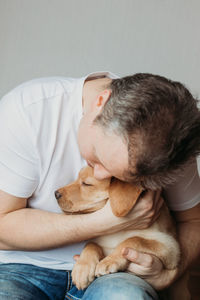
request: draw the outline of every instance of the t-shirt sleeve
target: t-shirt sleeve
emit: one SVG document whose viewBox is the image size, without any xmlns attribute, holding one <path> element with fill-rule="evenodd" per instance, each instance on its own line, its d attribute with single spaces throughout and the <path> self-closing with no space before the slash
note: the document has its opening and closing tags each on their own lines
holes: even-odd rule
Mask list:
<svg viewBox="0 0 200 300">
<path fill-rule="evenodd" d="M 181 211 L 189 209 L 195 206 L 200 203 L 200 179 L 197 166 L 197 162 L 195 159 L 184 171 L 182 175 L 175 184 L 172 185 L 167 187 L 164 191 L 164 196 L 170 209 L 174 211 Z"/>
<path fill-rule="evenodd" d="M 38 159 L 36 150 L 34 144 L 33 134 L 24 110 L 22 102 L 20 98 L 20 93 L 12 92 L 3 97 L 3 98 L 0 102 L 0 189 L 14 196 L 28 198 L 33 194 L 38 184 Z"/>
</svg>

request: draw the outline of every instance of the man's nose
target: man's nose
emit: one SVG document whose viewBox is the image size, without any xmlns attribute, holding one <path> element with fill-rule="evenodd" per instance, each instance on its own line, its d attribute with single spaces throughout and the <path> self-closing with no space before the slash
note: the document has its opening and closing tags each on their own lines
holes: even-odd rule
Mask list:
<svg viewBox="0 0 200 300">
<path fill-rule="evenodd" d="M 111 175 L 103 166 L 96 164 L 94 167 L 94 176 L 97 180 L 101 180 L 112 177 Z"/>
<path fill-rule="evenodd" d="M 61 193 L 59 191 L 55 191 L 55 196 L 57 200 L 61 197 L 62 197 Z"/>
</svg>

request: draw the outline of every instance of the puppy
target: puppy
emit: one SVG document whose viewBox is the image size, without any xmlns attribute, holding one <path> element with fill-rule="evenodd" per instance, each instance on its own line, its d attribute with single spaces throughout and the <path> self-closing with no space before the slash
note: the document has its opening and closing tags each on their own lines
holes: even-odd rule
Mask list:
<svg viewBox="0 0 200 300">
<path fill-rule="evenodd" d="M 79 290 L 87 287 L 95 278 L 103 275 L 120 271 L 125 271 L 130 262 L 122 256 L 122 249 L 126 247 L 132 248 L 138 251 L 154 255 L 160 259 L 167 270 L 172 270 L 177 268 L 180 258 L 180 250 L 179 245 L 176 239 L 176 232 L 174 224 L 167 207 L 164 203 L 159 217 L 149 228 L 142 230 L 134 230 L 134 228 L 129 228 L 116 233 L 110 234 L 96 238 L 87 243 L 73 269 L 72 274 L 72 280 Z M 95 179 L 93 175 L 93 169 L 89 166 L 82 169 L 79 174 L 78 179 L 74 182 L 62 188 L 58 189 L 55 193 L 58 203 L 64 213 L 77 214 L 90 213 L 98 210 L 104 206 L 108 200 L 110 202 L 111 208 L 114 215 L 118 217 L 124 217 L 131 211 L 137 201 L 139 201 L 141 194 L 145 192 L 142 188 L 128 183 L 123 182 L 117 179 L 105 179 L 100 181 Z"/>
</svg>

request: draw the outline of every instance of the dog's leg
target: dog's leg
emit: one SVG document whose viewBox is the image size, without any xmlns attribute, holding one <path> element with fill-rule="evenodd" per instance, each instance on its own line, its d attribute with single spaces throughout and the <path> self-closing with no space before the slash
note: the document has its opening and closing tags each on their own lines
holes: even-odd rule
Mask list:
<svg viewBox="0 0 200 300">
<path fill-rule="evenodd" d="M 141 237 L 136 236 L 126 240 L 119 244 L 111 254 L 103 259 L 103 260 L 99 262 L 96 268 L 95 275 L 98 277 L 106 274 L 113 273 L 120 271 L 126 270 L 129 262 L 122 256 L 122 249 L 126 247 L 132 248 L 138 251 L 151 254 L 157 256 L 163 263 L 166 269 L 174 269 L 177 267 L 179 260 L 179 248 L 178 246 L 171 249 L 164 245 L 158 241 L 154 240 L 148 240 Z"/>
<path fill-rule="evenodd" d="M 102 248 L 98 245 L 94 243 L 88 243 L 83 250 L 80 256 L 80 257 L 75 264 L 74 267 L 72 271 L 72 280 L 78 289 L 83 289 L 85 288 L 94 280 L 95 276 L 95 272 L 96 266 L 98 263 L 104 256 Z"/>
<path fill-rule="evenodd" d="M 98 277 L 102 276 L 106 274 L 114 273 L 119 271 L 123 271 L 127 268 L 129 263 L 128 260 L 123 257 L 121 251 L 122 253 L 122 249 L 128 245 L 130 246 L 130 240 L 128 244 L 127 245 L 127 240 L 125 240 L 117 246 L 111 254 L 107 256 L 98 263 L 96 267 L 95 276 Z"/>
</svg>

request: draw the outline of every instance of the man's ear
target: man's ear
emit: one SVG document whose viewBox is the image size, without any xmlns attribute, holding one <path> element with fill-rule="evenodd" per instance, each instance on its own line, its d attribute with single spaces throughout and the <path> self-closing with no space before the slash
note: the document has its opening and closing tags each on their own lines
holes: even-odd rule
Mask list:
<svg viewBox="0 0 200 300">
<path fill-rule="evenodd" d="M 109 199 L 111 207 L 113 214 L 117 216 L 118 217 L 122 217 L 127 215 L 136 203 L 140 195 L 143 191 L 143 188 L 134 185 L 129 183 L 123 182 L 119 180 L 114 178 L 111 182 L 111 184 L 109 190 Z"/>
<path fill-rule="evenodd" d="M 95 108 L 99 110 L 99 111 L 102 110 L 102 109 L 106 103 L 110 98 L 111 94 L 111 90 L 107 89 L 106 89 L 102 91 L 98 94 L 98 95 L 96 99 L 96 101 L 94 101 L 93 106 L 94 104 Z"/>
</svg>

